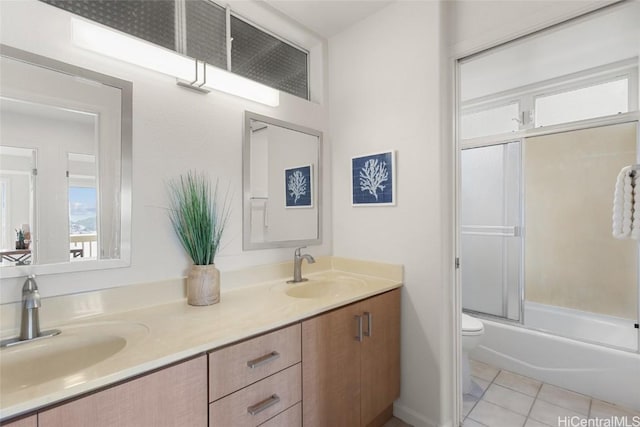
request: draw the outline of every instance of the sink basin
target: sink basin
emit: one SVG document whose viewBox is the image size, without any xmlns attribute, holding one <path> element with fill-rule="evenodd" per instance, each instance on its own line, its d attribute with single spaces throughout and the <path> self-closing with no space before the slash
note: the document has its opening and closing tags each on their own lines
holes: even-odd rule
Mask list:
<svg viewBox="0 0 640 427">
<path fill-rule="evenodd" d="M 285 290 L 285 294 L 291 297 L 298 298 L 316 298 L 337 297 L 345 295 L 365 286 L 364 280 L 346 277 L 340 277 L 335 279 L 323 280 L 316 280 L 312 279 L 306 282 L 298 284 L 290 284 Z"/>
<path fill-rule="evenodd" d="M 3 393 L 14 391 L 58 379 L 65 379 L 65 388 L 83 382 L 84 378 L 81 372 L 113 356 L 135 341 L 148 333 L 148 328 L 142 324 L 122 322 L 104 322 L 64 328 L 61 334 L 53 337 L 22 344 L 0 350 L 0 372 Z"/>
</svg>

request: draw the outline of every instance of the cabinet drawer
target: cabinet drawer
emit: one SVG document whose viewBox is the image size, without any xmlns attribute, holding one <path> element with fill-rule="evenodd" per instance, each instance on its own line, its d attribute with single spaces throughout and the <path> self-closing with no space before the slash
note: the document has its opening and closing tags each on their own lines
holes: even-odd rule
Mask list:
<svg viewBox="0 0 640 427">
<path fill-rule="evenodd" d="M 258 426 L 288 408 L 301 401 L 301 365 L 297 364 L 291 367 L 232 394 L 209 405 L 209 427 L 223 427 Z"/>
<path fill-rule="evenodd" d="M 286 328 L 245 341 L 213 352 L 209 354 L 209 402 L 212 402 L 244 387 L 301 361 L 300 324 L 296 324 Z"/>
<path fill-rule="evenodd" d="M 259 426 L 261 427 L 302 427 L 302 403 L 297 403 L 297 404 L 278 415 L 277 415 L 264 423 Z"/>
</svg>

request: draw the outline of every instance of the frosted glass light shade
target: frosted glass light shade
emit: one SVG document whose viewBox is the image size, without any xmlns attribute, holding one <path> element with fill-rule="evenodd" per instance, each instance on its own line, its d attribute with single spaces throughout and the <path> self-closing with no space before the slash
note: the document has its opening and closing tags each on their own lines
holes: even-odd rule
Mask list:
<svg viewBox="0 0 640 427">
<path fill-rule="evenodd" d="M 195 60 L 181 55 L 175 52 L 127 35 L 118 31 L 77 18 L 72 18 L 72 38 L 74 45 L 145 68 L 173 76 L 180 80 L 187 81 L 195 81 Z M 207 64 L 205 88 L 224 92 L 271 106 L 279 106 L 279 91 L 264 85 Z M 199 82 L 204 77 L 200 73 Z"/>
<path fill-rule="evenodd" d="M 221 91 L 258 102 L 271 106 L 279 106 L 279 91 L 265 85 L 207 64 L 206 67 L 206 82 L 203 87 L 210 89 Z"/>
</svg>

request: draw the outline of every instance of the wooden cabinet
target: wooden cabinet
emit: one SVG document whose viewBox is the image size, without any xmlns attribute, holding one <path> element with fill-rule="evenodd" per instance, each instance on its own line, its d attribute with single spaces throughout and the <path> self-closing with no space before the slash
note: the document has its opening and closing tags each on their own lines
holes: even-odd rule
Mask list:
<svg viewBox="0 0 640 427">
<path fill-rule="evenodd" d="M 38 413 L 38 427 L 79 427 L 83 426 L 102 427 L 136 427 L 145 426 L 164 427 L 177 426 L 207 427 L 207 372 L 206 357 L 202 356 L 158 371 L 62 405 Z"/>
<path fill-rule="evenodd" d="M 37 415 L 32 415 L 25 418 L 23 418 L 5 423 L 4 422 L 0 423 L 0 426 L 5 427 L 37 427 Z"/>
<path fill-rule="evenodd" d="M 301 402 L 301 327 L 300 323 L 209 353 L 209 422 L 211 427 L 244 426 L 253 427 L 264 424 L 282 427 L 300 427 L 300 417 L 296 417 L 296 411 L 287 411 Z"/>
<path fill-rule="evenodd" d="M 7 427 L 137 427 L 142 426 L 165 427 L 230 427 L 301 427 L 334 427 L 381 426 L 391 415 L 393 401 L 400 395 L 400 289 L 392 291 L 328 312 L 296 324 L 216 350 L 210 353 L 52 407 L 41 409 L 37 414 L 0 424 Z"/>
<path fill-rule="evenodd" d="M 362 425 L 368 425 L 400 395 L 400 289 L 361 302 L 364 315 L 364 338 L 362 342 L 361 361 L 361 409 Z"/>
<path fill-rule="evenodd" d="M 393 402 L 400 394 L 400 289 L 388 292 L 302 322 L 303 394 L 303 423 L 305 427 L 318 426 L 346 427 L 376 425 L 382 425 L 390 416 Z"/>
</svg>

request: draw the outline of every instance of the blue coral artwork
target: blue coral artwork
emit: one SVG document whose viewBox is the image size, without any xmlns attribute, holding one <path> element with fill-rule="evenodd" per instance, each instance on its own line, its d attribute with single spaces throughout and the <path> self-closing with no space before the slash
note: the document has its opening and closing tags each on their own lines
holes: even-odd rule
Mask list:
<svg viewBox="0 0 640 427">
<path fill-rule="evenodd" d="M 285 169 L 285 174 L 286 208 L 313 208 L 312 185 L 312 166 L 310 165 L 303 166 L 287 169 Z"/>
<path fill-rule="evenodd" d="M 352 158 L 352 202 L 353 206 L 391 206 L 395 205 L 395 151 L 388 151 L 383 153 L 361 156 Z"/>
</svg>

